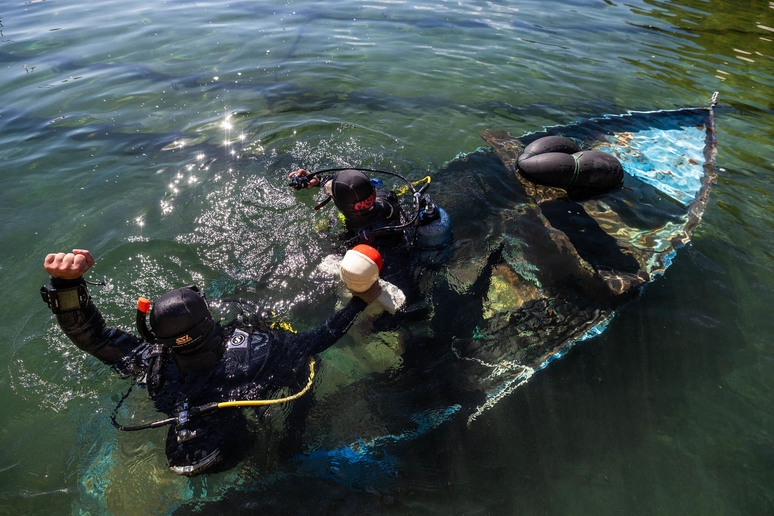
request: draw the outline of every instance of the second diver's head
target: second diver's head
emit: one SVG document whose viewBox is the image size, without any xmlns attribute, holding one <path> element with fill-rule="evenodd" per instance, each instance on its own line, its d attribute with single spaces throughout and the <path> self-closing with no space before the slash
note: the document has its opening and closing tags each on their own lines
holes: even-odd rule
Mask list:
<svg viewBox="0 0 774 516">
<path fill-rule="evenodd" d="M 167 292 L 157 299 L 150 312 L 150 322 L 156 342 L 171 349 L 179 366 L 184 371 L 213 367 L 220 358 L 218 327 L 210 312 L 203 292 L 195 284 Z"/>
<path fill-rule="evenodd" d="M 376 199 L 375 190 L 369 178 L 362 172 L 358 170 L 347 169 L 337 173 L 334 177 L 331 184 L 331 195 L 336 206 L 343 213 L 347 219 L 358 219 L 370 213 L 373 209 Z"/>
</svg>

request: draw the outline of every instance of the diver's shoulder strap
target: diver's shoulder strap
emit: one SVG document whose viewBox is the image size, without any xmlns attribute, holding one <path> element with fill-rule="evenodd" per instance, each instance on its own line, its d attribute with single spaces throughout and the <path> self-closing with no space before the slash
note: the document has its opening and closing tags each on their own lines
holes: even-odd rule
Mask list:
<svg viewBox="0 0 774 516">
<path fill-rule="evenodd" d="M 147 366 L 145 380 L 149 393 L 152 396 L 160 391 L 164 384 L 164 364 L 166 357 L 169 353 L 169 349 L 159 344 L 152 344 L 147 347 L 147 356 L 146 354 Z"/>
<path fill-rule="evenodd" d="M 224 356 L 226 360 L 234 362 L 242 366 L 247 366 L 250 362 L 262 361 L 268 354 L 269 348 L 270 334 L 248 328 L 235 328 L 227 338 Z"/>
</svg>

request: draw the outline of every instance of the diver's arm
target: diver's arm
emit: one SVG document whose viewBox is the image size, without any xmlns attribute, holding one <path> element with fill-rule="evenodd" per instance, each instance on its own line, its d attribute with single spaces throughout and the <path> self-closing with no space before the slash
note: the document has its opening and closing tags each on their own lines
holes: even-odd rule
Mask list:
<svg viewBox="0 0 774 516">
<path fill-rule="evenodd" d="M 334 177 L 330 175 L 315 175 L 308 179 L 305 183 L 298 180 L 311 174 L 303 168 L 290 173 L 288 177 L 291 181 L 291 185 L 296 189 L 306 188 L 307 189 L 314 187 L 321 187 L 328 196 L 332 195 L 331 190 L 331 181 Z"/>
<path fill-rule="evenodd" d="M 140 342 L 136 337 L 121 330 L 108 327 L 98 309 L 91 300 L 83 276 L 95 262 L 87 250 L 75 250 L 71 253 L 48 254 L 43 264 L 52 281 L 41 289 L 41 294 L 57 317 L 59 325 L 72 342 L 82 350 L 93 355 L 100 360 L 110 365 L 118 366 L 123 359 L 130 355 Z M 132 369 L 131 365 L 125 363 L 120 369 Z"/>
<path fill-rule="evenodd" d="M 288 177 L 292 182 L 296 178 L 302 178 L 309 175 L 310 173 L 302 168 L 298 170 L 290 173 Z M 320 185 L 321 181 L 317 176 L 314 176 L 307 181 L 306 181 L 303 187 L 306 188 L 311 188 Z"/>
<path fill-rule="evenodd" d="M 353 297 L 351 301 L 342 309 L 329 318 L 321 325 L 312 331 L 301 334 L 297 336 L 297 343 L 300 353 L 306 355 L 311 355 L 319 353 L 330 347 L 334 344 L 346 333 L 353 323 L 355 319 L 369 304 L 359 297 Z"/>
</svg>

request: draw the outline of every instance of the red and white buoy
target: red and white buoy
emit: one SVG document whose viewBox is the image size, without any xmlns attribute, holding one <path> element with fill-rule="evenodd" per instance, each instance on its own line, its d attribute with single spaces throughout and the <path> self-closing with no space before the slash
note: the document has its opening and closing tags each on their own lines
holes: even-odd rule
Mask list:
<svg viewBox="0 0 774 516">
<path fill-rule="evenodd" d="M 348 250 L 341 262 L 341 267 L 340 272 L 342 280 L 351 291 L 359 293 L 367 291 L 379 278 L 382 266 L 382 258 L 379 252 L 374 248 L 365 244 L 359 244 L 352 249 Z"/>
<path fill-rule="evenodd" d="M 370 311 L 379 310 L 385 310 L 394 313 L 405 304 L 405 294 L 396 286 L 379 278 L 382 267 L 382 255 L 374 248 L 365 244 L 359 244 L 352 249 L 348 250 L 340 263 L 340 277 L 350 291 L 357 294 L 366 292 L 377 284 L 378 293 L 371 304 Z"/>
</svg>

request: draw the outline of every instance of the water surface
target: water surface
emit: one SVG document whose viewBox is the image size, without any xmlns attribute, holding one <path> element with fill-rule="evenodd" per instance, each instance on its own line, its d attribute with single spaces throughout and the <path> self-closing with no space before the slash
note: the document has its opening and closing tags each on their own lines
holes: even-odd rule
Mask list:
<svg viewBox="0 0 774 516">
<path fill-rule="evenodd" d="M 774 511 L 770 472 L 774 466 L 772 306 L 773 159 L 774 10 L 769 2 L 673 1 L 370 2 L 366 3 L 291 1 L 273 7 L 254 2 L 47 1 L 7 3 L 0 11 L 0 193 L 2 273 L 8 288 L 0 313 L 3 451 L 0 455 L 0 508 L 6 513 L 174 513 L 259 510 L 290 513 L 616 514 L 760 514 Z M 575 348 L 470 425 L 453 417 L 390 451 L 394 475 L 339 478 L 312 461 L 278 465 L 257 445 L 236 471 L 188 480 L 166 471 L 162 430 L 136 434 L 117 433 L 107 418 L 128 383 L 63 339 L 36 291 L 46 279 L 41 264 L 46 252 L 88 247 L 98 259 L 92 275 L 109 284 L 92 292 L 111 324 L 132 328 L 135 298 L 196 281 L 212 296 L 227 293 L 260 299 L 302 329 L 321 322 L 337 301 L 334 290 L 314 272 L 333 246 L 321 231 L 333 220 L 332 211 L 313 212 L 314 196 L 289 192 L 284 179 L 290 169 L 357 165 L 398 171 L 414 178 L 432 174 L 458 155 L 481 148 L 480 130 L 503 129 L 520 134 L 603 114 L 704 105 L 716 89 L 722 102 L 717 114 L 719 178 L 692 244 L 680 250 L 670 270 L 619 312 L 604 334 Z M 378 343 L 354 331 L 326 354 L 316 397 L 340 396 L 355 379 L 372 378 L 388 389 L 382 373 L 409 382 L 396 342 Z M 373 421 L 344 420 L 335 430 L 354 439 Z M 133 409 L 140 420 L 154 418 L 153 409 L 138 396 Z M 319 410 L 312 415 L 329 425 L 337 415 Z M 362 349 L 379 352 L 363 359 Z"/>
</svg>

